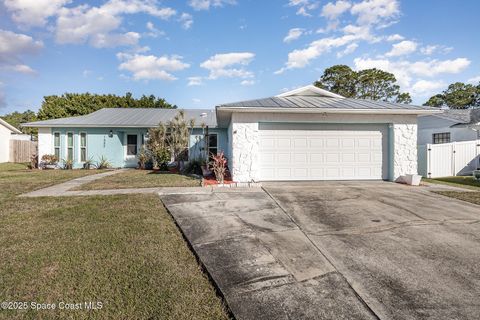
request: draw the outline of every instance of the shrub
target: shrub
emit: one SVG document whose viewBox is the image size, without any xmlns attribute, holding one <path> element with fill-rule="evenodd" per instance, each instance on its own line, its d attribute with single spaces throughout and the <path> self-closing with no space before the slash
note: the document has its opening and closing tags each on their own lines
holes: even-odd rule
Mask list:
<svg viewBox="0 0 480 320">
<path fill-rule="evenodd" d="M 218 183 L 223 183 L 224 181 L 226 170 L 227 163 L 227 159 L 224 156 L 224 155 L 223 151 L 216 155 L 212 154 L 211 157 L 212 161 L 211 159 L 210 165 L 215 175 L 215 177 Z"/>
<path fill-rule="evenodd" d="M 150 156 L 149 153 L 143 145 L 138 155 L 138 168 L 145 171 L 147 162 L 150 160 Z"/>
<path fill-rule="evenodd" d="M 39 155 L 35 154 L 31 156 L 29 165 L 28 166 L 29 169 L 34 169 L 38 167 L 38 156 Z"/>
<path fill-rule="evenodd" d="M 42 162 L 43 162 L 48 165 L 53 165 L 57 164 L 59 159 L 55 155 L 51 154 L 46 154 L 41 157 Z"/>
<path fill-rule="evenodd" d="M 193 174 L 202 175 L 202 166 L 205 165 L 205 161 L 204 160 L 194 159 L 188 162 L 184 169 L 184 173 L 189 174 Z"/>
<path fill-rule="evenodd" d="M 87 160 L 83 163 L 83 169 L 89 170 L 90 169 L 94 168 L 95 166 L 94 162 L 92 158 L 91 158 Z"/>
</svg>

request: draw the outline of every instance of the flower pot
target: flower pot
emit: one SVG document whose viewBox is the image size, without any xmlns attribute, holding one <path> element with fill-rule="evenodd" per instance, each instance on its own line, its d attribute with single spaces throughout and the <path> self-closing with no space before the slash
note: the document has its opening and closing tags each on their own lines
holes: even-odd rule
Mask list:
<svg viewBox="0 0 480 320">
<path fill-rule="evenodd" d="M 405 183 L 409 185 L 415 186 L 419 186 L 421 181 L 422 176 L 421 175 L 413 174 L 407 174 L 404 179 Z"/>
</svg>

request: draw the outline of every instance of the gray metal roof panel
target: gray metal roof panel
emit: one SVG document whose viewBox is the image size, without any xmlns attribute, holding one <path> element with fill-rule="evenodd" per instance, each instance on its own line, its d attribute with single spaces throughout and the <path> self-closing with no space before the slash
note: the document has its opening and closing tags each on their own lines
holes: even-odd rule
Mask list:
<svg viewBox="0 0 480 320">
<path fill-rule="evenodd" d="M 126 127 L 155 127 L 161 122 L 165 123 L 171 120 L 181 109 L 161 109 L 153 108 L 149 109 L 139 108 L 105 108 L 83 116 L 47 120 L 27 123 L 22 126 L 57 126 L 79 126 Z M 196 128 L 204 124 L 211 127 L 217 127 L 216 116 L 214 110 L 200 109 L 183 109 L 186 120 L 194 119 Z"/>
<path fill-rule="evenodd" d="M 379 110 L 383 109 L 396 110 L 431 110 L 431 107 L 425 106 L 418 106 L 406 104 L 367 100 L 360 99 L 342 98 L 323 97 L 315 96 L 290 96 L 288 97 L 276 97 L 252 100 L 238 102 L 220 105 L 219 107 L 238 108 L 306 108 L 347 109 L 372 109 Z"/>
</svg>

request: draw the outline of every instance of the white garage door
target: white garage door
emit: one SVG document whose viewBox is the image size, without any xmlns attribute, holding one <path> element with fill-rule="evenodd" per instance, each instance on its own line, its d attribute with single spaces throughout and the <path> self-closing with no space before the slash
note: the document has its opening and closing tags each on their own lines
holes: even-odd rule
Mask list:
<svg viewBox="0 0 480 320">
<path fill-rule="evenodd" d="M 365 125 L 293 124 L 261 124 L 259 125 L 260 143 L 259 150 L 260 166 L 260 176 L 262 181 L 287 180 L 335 180 L 388 179 L 387 157 L 388 143 L 388 131 L 386 125 Z"/>
</svg>

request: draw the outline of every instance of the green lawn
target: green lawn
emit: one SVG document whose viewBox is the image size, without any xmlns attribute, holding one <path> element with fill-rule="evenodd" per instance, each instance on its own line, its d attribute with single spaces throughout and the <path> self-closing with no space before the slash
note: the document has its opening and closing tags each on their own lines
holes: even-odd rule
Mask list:
<svg viewBox="0 0 480 320">
<path fill-rule="evenodd" d="M 112 189 L 135 188 L 160 187 L 195 187 L 201 185 L 201 181 L 198 179 L 178 174 L 165 173 L 148 170 L 130 170 L 110 176 L 88 183 L 79 187 L 78 190 L 89 190 Z"/>
<path fill-rule="evenodd" d="M 158 197 L 150 195 L 107 196 L 60 198 L 16 198 L 15 195 L 76 177 L 83 171 L 25 171 L 20 166 L 2 165 L 0 169 L 0 260 L 0 301 L 21 301 L 43 303 L 71 303 L 102 302 L 102 309 L 93 311 L 79 310 L 74 311 L 58 310 L 50 311 L 16 311 L 0 310 L 0 319 L 228 319 L 221 302 Z"/>
<path fill-rule="evenodd" d="M 452 177 L 447 177 L 431 179 L 422 178 L 422 181 L 433 183 L 448 185 L 452 186 L 465 188 L 480 191 L 480 181 L 476 181 L 472 176 L 454 176 Z"/>
<path fill-rule="evenodd" d="M 99 173 L 105 171 L 99 170 L 28 170 L 26 164 L 2 163 L 0 165 L 0 201 L 8 197 L 46 187 L 67 181 L 76 178 Z"/>
</svg>

